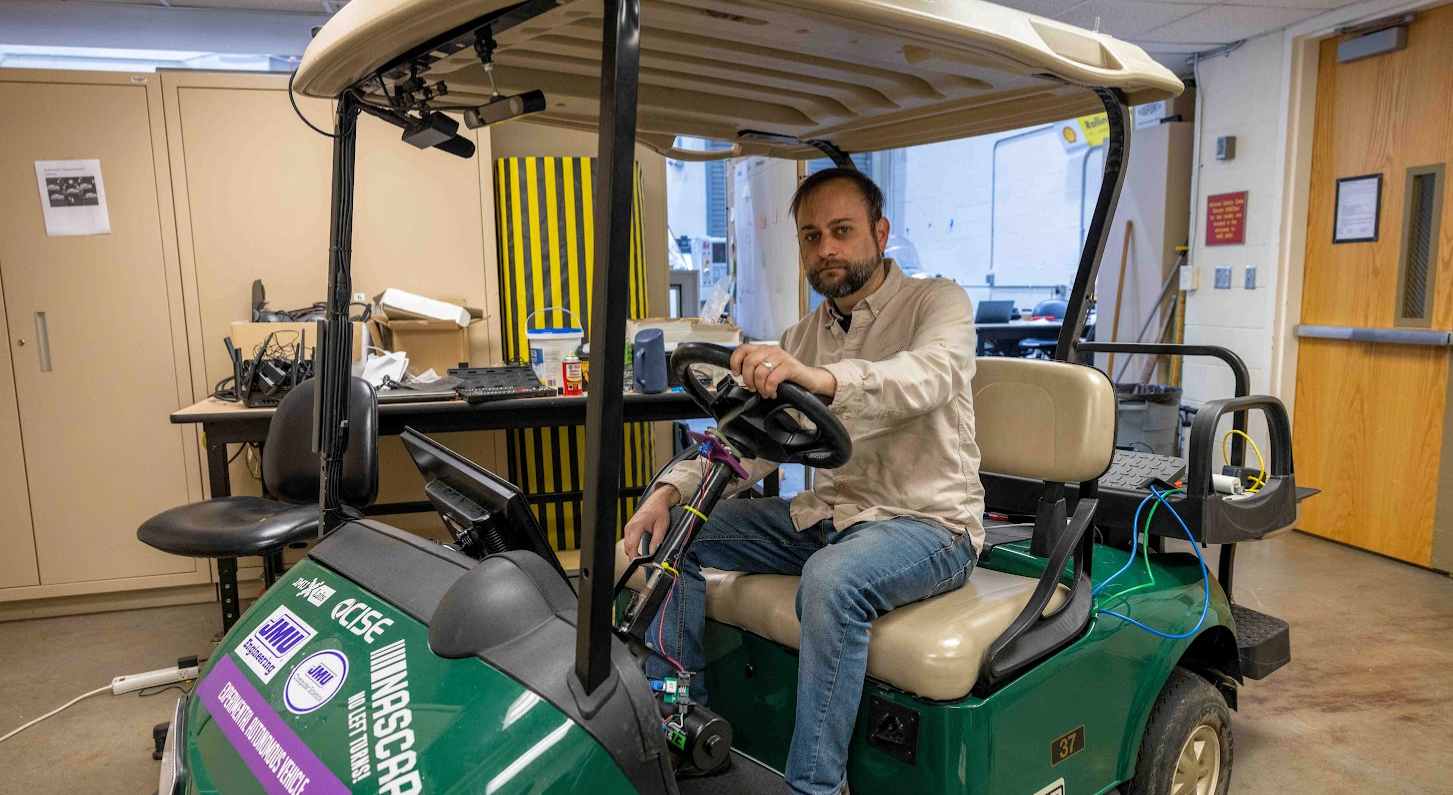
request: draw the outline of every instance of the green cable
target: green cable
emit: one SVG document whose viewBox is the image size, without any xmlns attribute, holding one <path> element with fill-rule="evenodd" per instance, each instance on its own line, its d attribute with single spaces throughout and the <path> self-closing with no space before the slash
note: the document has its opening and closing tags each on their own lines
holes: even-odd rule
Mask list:
<svg viewBox="0 0 1453 795">
<path fill-rule="evenodd" d="M 1148 555 L 1150 528 L 1154 514 L 1161 502 L 1156 501 L 1152 506 L 1146 518 L 1142 532 L 1142 540 L 1140 552 L 1149 581 L 1145 583 L 1111 595 L 1109 599 L 1115 599 L 1125 597 L 1137 591 L 1153 586 L 1156 581 L 1149 563 Z M 1168 493 L 1183 493 L 1180 489 Z"/>
</svg>

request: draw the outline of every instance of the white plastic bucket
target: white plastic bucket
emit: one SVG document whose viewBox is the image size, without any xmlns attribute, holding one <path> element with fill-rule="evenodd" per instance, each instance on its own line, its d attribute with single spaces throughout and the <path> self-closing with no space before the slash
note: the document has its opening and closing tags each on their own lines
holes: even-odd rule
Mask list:
<svg viewBox="0 0 1453 795">
<path fill-rule="evenodd" d="M 580 319 L 571 311 L 556 307 L 546 307 L 530 313 L 526 319 L 526 335 L 530 356 L 530 362 L 537 375 L 547 386 L 564 389 L 563 362 L 566 356 L 576 351 L 584 340 L 582 327 L 574 327 L 543 329 L 530 329 L 530 321 L 538 313 L 557 311 L 569 315 L 578 324 Z"/>
</svg>

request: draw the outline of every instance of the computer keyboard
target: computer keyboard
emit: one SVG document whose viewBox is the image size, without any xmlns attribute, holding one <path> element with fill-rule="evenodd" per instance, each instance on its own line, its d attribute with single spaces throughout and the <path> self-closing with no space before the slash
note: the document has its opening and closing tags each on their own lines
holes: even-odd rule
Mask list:
<svg viewBox="0 0 1453 795">
<path fill-rule="evenodd" d="M 448 374 L 463 381 L 456 389 L 458 396 L 469 403 L 474 404 L 517 398 L 548 397 L 557 395 L 558 389 L 544 385 L 530 365 L 508 365 L 498 367 L 450 368 Z"/>
<path fill-rule="evenodd" d="M 1187 469 L 1185 460 L 1175 457 L 1116 449 L 1110 469 L 1099 480 L 1099 487 L 1137 491 L 1145 490 L 1145 484 L 1152 479 L 1158 479 L 1173 484 L 1183 479 Z"/>
<path fill-rule="evenodd" d="M 548 397 L 555 396 L 557 392 L 556 388 L 541 386 L 536 387 L 522 386 L 461 386 L 456 390 L 460 398 L 471 404 L 476 404 L 515 398 Z"/>
</svg>

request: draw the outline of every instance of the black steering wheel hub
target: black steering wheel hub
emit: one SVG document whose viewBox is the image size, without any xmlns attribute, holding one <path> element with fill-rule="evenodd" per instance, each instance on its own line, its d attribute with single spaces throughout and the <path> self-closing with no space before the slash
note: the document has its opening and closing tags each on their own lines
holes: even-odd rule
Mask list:
<svg viewBox="0 0 1453 795">
<path fill-rule="evenodd" d="M 671 360 L 675 377 L 693 399 L 716 420 L 719 432 L 746 458 L 761 458 L 782 463 L 798 463 L 819 468 L 836 468 L 847 462 L 852 456 L 852 441 L 842 423 L 821 399 L 796 383 L 788 381 L 778 385 L 778 398 L 770 399 L 737 384 L 730 375 L 724 376 L 711 390 L 702 384 L 692 366 L 709 365 L 730 370 L 731 349 L 704 343 L 681 343 L 673 352 Z"/>
</svg>

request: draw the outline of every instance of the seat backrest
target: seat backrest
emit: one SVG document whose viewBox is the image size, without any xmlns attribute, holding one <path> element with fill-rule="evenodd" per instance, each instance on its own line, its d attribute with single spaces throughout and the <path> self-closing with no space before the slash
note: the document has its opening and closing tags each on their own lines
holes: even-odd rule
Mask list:
<svg viewBox="0 0 1453 795">
<path fill-rule="evenodd" d="M 278 499 L 298 504 L 318 503 L 320 487 L 320 459 L 313 449 L 313 408 L 317 378 L 302 382 L 286 394 L 275 411 L 262 452 L 263 483 L 270 494 Z M 372 504 L 377 494 L 378 466 L 377 441 L 378 437 L 377 404 L 373 388 L 363 379 L 351 378 L 349 398 L 349 433 L 343 467 L 340 494 L 344 505 L 361 509 Z"/>
<path fill-rule="evenodd" d="M 1053 361 L 995 357 L 978 359 L 972 385 L 977 441 L 981 450 L 981 471 L 1051 482 L 1073 483 L 1096 479 L 1108 469 L 1113 458 L 1117 400 L 1107 375 L 1089 366 Z"/>
<path fill-rule="evenodd" d="M 1032 317 L 1050 317 L 1059 320 L 1063 320 L 1067 311 L 1067 302 L 1063 299 L 1048 299 L 1039 302 L 1032 311 Z"/>
</svg>

